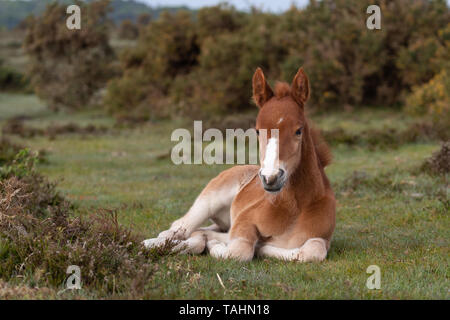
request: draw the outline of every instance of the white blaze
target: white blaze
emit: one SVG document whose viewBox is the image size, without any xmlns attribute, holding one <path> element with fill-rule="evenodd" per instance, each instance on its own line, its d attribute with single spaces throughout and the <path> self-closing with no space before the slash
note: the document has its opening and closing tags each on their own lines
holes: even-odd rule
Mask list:
<svg viewBox="0 0 450 320">
<path fill-rule="evenodd" d="M 278 152 L 278 139 L 276 138 L 270 138 L 266 147 L 265 158 L 264 156 L 263 167 L 261 173 L 264 176 L 270 176 L 278 174 L 279 168 L 278 169 L 279 164 L 278 157 L 279 159 Z"/>
</svg>

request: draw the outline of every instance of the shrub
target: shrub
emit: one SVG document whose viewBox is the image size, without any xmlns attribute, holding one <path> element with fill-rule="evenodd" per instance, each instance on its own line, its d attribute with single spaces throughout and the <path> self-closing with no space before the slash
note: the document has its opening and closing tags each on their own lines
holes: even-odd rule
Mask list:
<svg viewBox="0 0 450 320">
<path fill-rule="evenodd" d="M 254 72 L 258 66 L 263 67 L 268 77 L 274 77 L 279 74 L 278 61 L 282 60 L 286 53 L 285 49 L 275 41 L 273 31 L 278 21 L 277 17 L 269 14 L 255 13 L 251 20 L 242 28 L 232 33 L 226 32 L 214 37 L 206 38 L 202 44 L 202 49 L 199 58 L 199 64 L 191 73 L 181 77 L 177 77 L 170 92 L 171 97 L 185 115 L 200 117 L 211 116 L 211 114 L 223 114 L 227 112 L 241 112 L 253 107 L 251 100 L 251 80 Z"/>
<path fill-rule="evenodd" d="M 445 175 L 450 173 L 450 141 L 446 141 L 448 142 L 443 143 L 440 150 L 436 151 L 431 157 L 424 162 L 422 166 L 422 170 L 433 174 L 440 175 Z"/>
<path fill-rule="evenodd" d="M 137 18 L 137 23 L 138 27 L 144 27 L 148 25 L 151 21 L 152 20 L 152 16 L 150 14 L 146 13 L 141 13 Z"/>
<path fill-rule="evenodd" d="M 12 91 L 25 90 L 29 82 L 25 79 L 24 75 L 18 72 L 7 67 L 3 66 L 3 62 L 4 61 L 0 60 L 0 91 Z"/>
<path fill-rule="evenodd" d="M 225 3 L 223 3 L 216 6 L 202 8 L 197 13 L 197 31 L 200 44 L 207 38 L 212 37 L 216 37 L 218 34 L 234 32 L 242 28 L 248 21 L 247 16 L 243 13 L 238 11 L 233 7 Z"/>
<path fill-rule="evenodd" d="M 443 122 L 449 124 L 450 122 L 450 69 L 446 70 L 443 70 L 426 84 L 414 88 L 412 93 L 409 96 L 406 101 L 405 110 L 411 114 L 418 116 L 427 116 L 431 118 L 436 122 Z"/>
<path fill-rule="evenodd" d="M 133 113 L 149 118 L 162 117 L 169 112 L 162 109 L 159 102 L 166 96 L 170 85 L 175 76 L 188 73 L 197 63 L 199 49 L 193 21 L 190 12 L 180 11 L 174 14 L 164 12 L 158 20 L 152 22 L 143 29 L 136 47 L 124 52 L 121 58 L 121 62 L 123 70 L 123 77 L 110 82 L 104 102 L 105 106 L 110 112 L 121 115 Z"/>
<path fill-rule="evenodd" d="M 440 71 L 429 81 L 420 85 L 413 86 L 412 93 L 407 96 L 405 110 L 412 115 L 421 116 L 426 116 L 430 118 L 436 123 L 440 122 L 446 124 L 450 123 L 450 24 L 445 28 L 439 30 L 435 46 L 436 46 L 435 53 L 428 63 L 424 63 L 424 67 L 430 64 Z"/>
<path fill-rule="evenodd" d="M 101 210 L 83 217 L 75 216 L 75 208 L 62 196 L 56 190 L 56 186 L 34 170 L 35 159 L 25 151 L 21 151 L 12 163 L 2 168 L 0 182 L 0 279 L 7 281 L 20 277 L 26 282 L 42 287 L 61 288 L 67 275 L 66 270 L 69 265 L 78 265 L 82 272 L 82 287 L 98 293 L 133 297 L 145 295 L 145 288 L 156 269 L 155 261 L 170 248 L 170 245 L 158 250 L 146 250 L 140 243 L 142 238 L 118 224 L 116 212 L 108 210 Z"/>
<path fill-rule="evenodd" d="M 22 148 L 22 147 L 18 145 L 13 143 L 9 140 L 4 137 L 0 137 L 0 166 L 3 166 L 4 164 L 11 163 L 14 159 L 16 155 Z"/>
<path fill-rule="evenodd" d="M 139 35 L 139 30 L 138 28 L 132 21 L 128 20 L 123 20 L 119 28 L 118 33 L 119 37 L 123 39 L 132 39 L 130 40 L 136 39 Z"/>
<path fill-rule="evenodd" d="M 129 50 L 122 56 L 123 77 L 111 83 L 105 105 L 113 105 L 112 112 L 128 113 L 141 108 L 156 115 L 162 109 L 168 114 L 180 114 L 199 117 L 244 111 L 251 107 L 251 78 L 256 67 L 262 67 L 269 79 L 291 80 L 298 68 L 303 66 L 311 80 L 311 106 L 324 109 L 366 104 L 394 105 L 402 103 L 412 87 L 423 85 L 441 71 L 449 60 L 448 35 L 450 12 L 444 0 L 380 0 L 375 2 L 367 0 L 324 0 L 311 2 L 303 9 L 293 8 L 282 14 L 261 13 L 254 9 L 251 13 L 239 13 L 233 7 L 221 5 L 200 10 L 195 20 L 187 14 L 175 15 L 166 14 L 149 25 L 139 39 L 137 48 Z M 382 11 L 382 30 L 368 30 L 365 24 L 367 17 L 366 8 L 372 4 L 379 4 Z M 157 103 L 158 98 L 167 106 L 162 108 Z"/>
<path fill-rule="evenodd" d="M 54 3 L 49 4 L 42 16 L 33 18 L 29 22 L 29 27 L 24 43 L 25 50 L 30 58 L 30 69 L 29 74 L 32 85 L 39 96 L 48 102 L 52 110 L 64 107 L 75 109 L 86 107 L 94 93 L 104 86 L 105 82 L 111 75 L 109 65 L 113 57 L 113 52 L 109 45 L 107 32 L 106 17 L 108 10 L 108 0 L 91 2 L 88 6 L 77 2 L 82 8 L 82 30 L 69 30 L 66 26 L 65 19 L 67 18 L 65 6 Z"/>
</svg>

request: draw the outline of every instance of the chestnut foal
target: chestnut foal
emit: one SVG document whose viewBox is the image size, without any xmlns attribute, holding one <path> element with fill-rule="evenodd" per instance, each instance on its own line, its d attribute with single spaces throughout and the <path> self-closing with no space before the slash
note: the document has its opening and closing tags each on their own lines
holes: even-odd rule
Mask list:
<svg viewBox="0 0 450 320">
<path fill-rule="evenodd" d="M 291 86 L 285 83 L 278 83 L 274 92 L 266 81 L 262 70 L 258 68 L 253 77 L 253 97 L 256 104 L 260 109 L 256 123 L 256 130 L 267 129 L 267 139 L 259 138 L 261 167 L 252 165 L 236 166 L 221 173 L 208 184 L 185 215 L 173 223 L 169 230 L 161 232 L 157 238 L 143 241 L 147 247 L 160 246 L 169 239 L 176 242 L 175 250 L 186 253 L 200 254 L 207 248 L 212 256 L 219 258 L 232 258 L 244 261 L 250 260 L 256 255 L 303 262 L 312 261 L 321 261 L 326 258 L 335 224 L 335 197 L 323 168 L 330 163 L 331 157 L 328 147 L 309 123 L 305 115 L 304 107 L 309 95 L 309 83 L 306 75 L 301 68 L 294 78 Z M 208 218 L 214 222 L 212 226 L 205 228 L 199 228 Z M 278 129 L 278 134 L 272 134 L 271 129 Z"/>
</svg>

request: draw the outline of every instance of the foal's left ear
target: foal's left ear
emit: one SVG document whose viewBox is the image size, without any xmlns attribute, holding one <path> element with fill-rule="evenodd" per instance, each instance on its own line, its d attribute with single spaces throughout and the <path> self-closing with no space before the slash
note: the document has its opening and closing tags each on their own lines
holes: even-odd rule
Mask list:
<svg viewBox="0 0 450 320">
<path fill-rule="evenodd" d="M 310 92 L 309 83 L 309 82 L 308 78 L 306 74 L 303 70 L 303 68 L 300 68 L 294 78 L 291 87 L 292 96 L 302 107 L 307 100 L 308 100 Z"/>
</svg>

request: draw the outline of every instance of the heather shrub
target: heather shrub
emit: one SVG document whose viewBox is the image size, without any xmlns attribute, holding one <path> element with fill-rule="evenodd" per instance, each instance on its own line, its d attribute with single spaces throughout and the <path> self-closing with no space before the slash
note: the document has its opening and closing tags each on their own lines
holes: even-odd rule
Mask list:
<svg viewBox="0 0 450 320">
<path fill-rule="evenodd" d="M 422 165 L 421 169 L 426 172 L 437 175 L 441 175 L 444 176 L 450 173 L 450 141 L 446 141 L 445 143 L 442 143 L 441 149 L 433 153 L 433 155 L 425 161 Z"/>
<path fill-rule="evenodd" d="M 113 52 L 108 43 L 107 24 L 106 16 L 108 11 L 108 1 L 103 0 L 93 2 L 87 5 L 77 2 L 82 8 L 82 30 L 69 30 L 66 26 L 66 6 L 55 3 L 49 4 L 42 16 L 33 18 L 28 21 L 29 26 L 24 43 L 25 50 L 30 59 L 29 77 L 32 85 L 39 97 L 47 101 L 52 109 L 58 109 L 64 107 L 75 109 L 86 107 L 94 94 L 103 87 L 111 75 L 110 63 L 113 57 Z"/>
<path fill-rule="evenodd" d="M 93 213 L 80 216 L 72 204 L 65 199 L 56 189 L 56 185 L 39 174 L 34 167 L 36 159 L 26 151 L 20 151 L 12 161 L 2 165 L 0 172 L 0 280 L 13 281 L 18 278 L 34 286 L 63 289 L 66 276 L 66 270 L 69 265 L 78 265 L 81 269 L 81 278 L 83 291 L 87 289 L 100 294 L 145 297 L 145 289 L 157 268 L 156 261 L 170 250 L 170 244 L 157 250 L 147 250 L 140 244 L 143 238 L 118 224 L 117 212 L 109 210 L 99 210 Z"/>
</svg>

